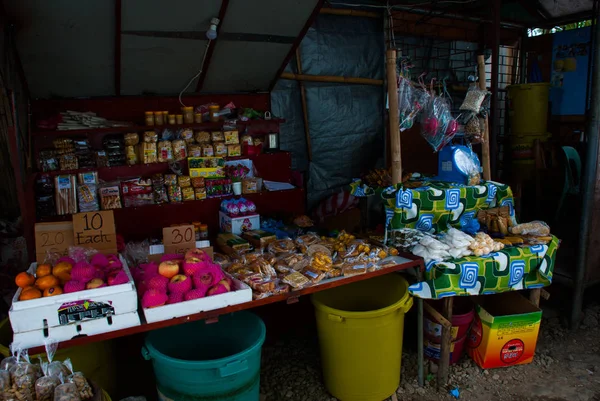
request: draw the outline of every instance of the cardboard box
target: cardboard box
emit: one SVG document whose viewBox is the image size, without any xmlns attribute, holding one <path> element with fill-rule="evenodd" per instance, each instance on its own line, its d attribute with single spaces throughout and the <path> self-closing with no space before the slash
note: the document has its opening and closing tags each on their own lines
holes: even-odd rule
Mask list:
<svg viewBox="0 0 600 401">
<path fill-rule="evenodd" d="M 277 240 L 277 238 L 275 234 L 261 230 L 253 230 L 251 231 L 247 231 L 242 234 L 242 238 L 247 240 L 257 249 L 262 249 L 266 248 L 268 244 Z"/>
<path fill-rule="evenodd" d="M 475 297 L 476 307 L 476 315 L 467 340 L 467 351 L 470 357 L 482 368 L 486 369 L 531 363 L 534 356 L 542 314 L 541 310 L 535 306 L 527 299 L 515 291 L 500 294 Z"/>
<path fill-rule="evenodd" d="M 242 251 L 250 249 L 250 243 L 246 240 L 242 238 L 235 234 L 229 233 L 220 233 L 217 237 L 216 241 L 218 245 L 222 248 L 228 248 L 235 252 L 236 251 Z"/>
<path fill-rule="evenodd" d="M 232 217 L 221 211 L 219 213 L 220 229 L 224 232 L 236 234 L 240 234 L 245 231 L 255 230 L 260 228 L 260 217 L 258 214 L 248 215 L 236 217 Z"/>
</svg>

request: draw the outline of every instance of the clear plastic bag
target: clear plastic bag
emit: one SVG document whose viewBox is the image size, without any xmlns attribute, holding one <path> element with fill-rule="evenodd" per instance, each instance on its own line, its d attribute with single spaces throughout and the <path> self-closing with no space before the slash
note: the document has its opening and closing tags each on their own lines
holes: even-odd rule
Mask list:
<svg viewBox="0 0 600 401">
<path fill-rule="evenodd" d="M 57 386 L 54 393 L 54 401 L 81 401 L 81 400 L 77 386 L 73 383 L 64 383 Z"/>
<path fill-rule="evenodd" d="M 20 400 L 35 400 L 35 384 L 39 376 L 38 371 L 30 362 L 22 361 L 13 366 L 10 371 L 11 382 L 13 383 L 13 389 L 17 398 Z"/>
<path fill-rule="evenodd" d="M 438 151 L 453 138 L 456 133 L 458 125 L 451 115 L 450 105 L 445 97 L 433 96 L 424 109 L 421 122 L 421 134 L 433 148 L 436 151 Z"/>
<path fill-rule="evenodd" d="M 46 352 L 48 361 L 48 365 L 42 365 L 42 370 L 46 369 L 45 376 L 50 376 L 58 378 L 62 376 L 67 377 L 71 373 L 68 368 L 63 362 L 59 361 L 54 361 L 54 357 L 56 353 L 58 346 L 58 342 L 51 339 L 46 339 L 44 342 Z"/>
<path fill-rule="evenodd" d="M 86 212 L 95 211 L 99 210 L 99 205 L 97 193 L 97 184 L 79 184 L 77 188 L 77 193 L 79 209 L 79 212 Z"/>
<path fill-rule="evenodd" d="M 10 379 L 10 375 L 8 371 L 6 370 L 0 370 L 0 400 L 5 400 L 7 395 L 7 393 L 11 392 L 12 388 Z"/>
<path fill-rule="evenodd" d="M 460 107 L 460 111 L 466 111 L 478 114 L 480 111 L 483 103 L 486 98 L 490 93 L 489 91 L 479 89 L 476 85 L 472 85 L 467 92 L 464 100 Z"/>
<path fill-rule="evenodd" d="M 57 386 L 61 384 L 59 377 L 53 376 L 48 375 L 48 364 L 44 363 L 42 365 L 42 369 L 44 376 L 38 379 L 35 384 L 35 393 L 38 401 L 52 401 L 54 398 L 54 392 Z"/>
</svg>

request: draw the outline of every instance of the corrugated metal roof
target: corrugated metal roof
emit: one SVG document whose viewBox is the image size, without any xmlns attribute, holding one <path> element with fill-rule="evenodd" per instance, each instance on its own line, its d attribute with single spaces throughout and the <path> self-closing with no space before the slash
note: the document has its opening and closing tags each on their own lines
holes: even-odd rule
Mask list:
<svg viewBox="0 0 600 401">
<path fill-rule="evenodd" d="M 169 2 L 162 0 L 122 0 L 121 15 L 121 40 L 120 95 L 155 94 L 168 95 L 177 94 L 200 69 L 202 58 L 208 42 L 204 35 L 210 24 L 210 20 L 225 9 L 224 17 L 219 29 L 219 38 L 215 41 L 213 54 L 205 70 L 202 92 L 234 92 L 267 91 L 301 31 L 318 3 L 318 0 L 178 0 Z M 110 96 L 115 94 L 115 71 L 116 1 L 96 0 L 20 0 L 5 2 L 6 10 L 17 26 L 17 46 L 31 93 L 35 97 L 63 96 L 68 97 Z M 186 92 L 196 92 L 198 79 L 194 79 Z"/>
</svg>

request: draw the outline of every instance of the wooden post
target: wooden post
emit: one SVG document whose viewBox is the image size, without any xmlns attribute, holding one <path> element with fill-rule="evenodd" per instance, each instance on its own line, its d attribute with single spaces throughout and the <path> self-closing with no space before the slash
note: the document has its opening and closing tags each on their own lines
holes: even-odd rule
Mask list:
<svg viewBox="0 0 600 401">
<path fill-rule="evenodd" d="M 484 180 L 491 180 L 490 156 L 489 137 L 489 125 L 488 116 L 485 119 L 485 126 L 483 138 L 482 149 L 482 160 L 483 174 Z M 480 90 L 487 90 L 486 85 L 485 60 L 483 55 L 478 55 L 477 58 L 478 69 L 479 85 Z"/>
<path fill-rule="evenodd" d="M 391 158 L 391 169 L 392 183 L 395 185 L 402 182 L 401 146 L 400 138 L 399 125 L 398 94 L 396 67 L 396 50 L 390 49 L 387 52 L 386 64 L 387 74 L 387 84 L 389 104 L 389 122 Z"/>
<path fill-rule="evenodd" d="M 541 291 L 541 288 L 536 288 L 531 290 L 530 289 L 529 298 L 530 302 L 536 306 L 537 307 L 539 307 Z"/>
<path fill-rule="evenodd" d="M 308 114 L 307 108 L 305 87 L 303 81 L 299 80 L 299 84 L 301 97 L 301 102 L 303 114 L 304 127 L 307 149 L 307 157 L 309 162 L 312 161 L 312 151 L 310 133 Z M 298 74 L 302 74 L 302 69 L 301 56 L 299 46 L 296 50 L 296 61 Z"/>
<path fill-rule="evenodd" d="M 452 339 L 452 327 L 450 323 L 450 329 L 446 326 L 442 326 L 442 336 L 440 354 L 440 360 L 438 370 L 438 379 L 437 383 L 438 389 L 447 384 L 450 358 L 450 351 Z M 453 297 L 448 297 L 443 300 L 443 312 L 442 314 L 448 322 L 452 322 Z"/>
</svg>

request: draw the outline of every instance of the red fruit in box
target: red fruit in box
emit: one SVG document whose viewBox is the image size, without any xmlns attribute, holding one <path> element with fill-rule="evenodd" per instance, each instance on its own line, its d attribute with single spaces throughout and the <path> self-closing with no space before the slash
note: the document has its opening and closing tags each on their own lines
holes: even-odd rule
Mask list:
<svg viewBox="0 0 600 401">
<path fill-rule="evenodd" d="M 191 258 L 195 258 L 200 260 L 201 261 L 210 261 L 210 256 L 204 251 L 200 249 L 191 249 L 185 253 L 184 260 L 186 260 Z"/>
<path fill-rule="evenodd" d="M 229 292 L 229 291 L 226 286 L 221 283 L 223 282 L 219 282 L 218 284 L 210 288 L 207 292 L 207 296 L 223 294 Z"/>
<path fill-rule="evenodd" d="M 169 294 L 167 304 L 172 304 L 176 303 L 183 302 L 185 294 L 186 293 L 182 293 L 177 292 Z"/>
<path fill-rule="evenodd" d="M 125 272 L 126 271 L 120 270 L 115 272 L 114 272 L 108 276 L 108 285 L 111 286 L 116 285 L 125 284 L 129 282 L 129 278 Z"/>
<path fill-rule="evenodd" d="M 184 299 L 187 301 L 201 298 L 205 297 L 206 293 L 206 291 L 201 289 L 194 289 L 185 294 Z"/>
<path fill-rule="evenodd" d="M 144 294 L 142 298 L 142 304 L 143 308 L 150 308 L 164 305 L 168 299 L 167 295 L 163 292 L 158 290 L 152 289 L 148 289 Z"/>
<path fill-rule="evenodd" d="M 94 255 L 93 255 L 91 259 L 90 258 L 90 263 L 95 266 L 103 269 L 107 267 L 109 263 L 109 260 L 104 254 L 98 253 Z"/>
<path fill-rule="evenodd" d="M 147 285 L 149 289 L 153 289 L 161 291 L 166 293 L 167 289 L 167 286 L 169 282 L 169 279 L 160 275 L 157 275 L 152 277 L 147 280 Z"/>
<path fill-rule="evenodd" d="M 171 279 L 168 285 L 168 289 L 170 293 L 179 293 L 184 294 L 188 292 L 188 291 L 192 289 L 192 280 L 188 277 L 184 275 L 178 274 Z"/>
<path fill-rule="evenodd" d="M 123 266 L 121 261 L 118 256 L 114 255 L 108 255 L 107 257 L 108 261 L 108 265 L 107 267 L 109 270 L 118 269 L 122 268 Z"/>
<path fill-rule="evenodd" d="M 66 293 L 71 293 L 84 290 L 86 286 L 84 282 L 82 282 L 74 280 L 69 280 L 71 281 L 66 282 L 64 286 L 63 291 L 66 295 Z"/>
<path fill-rule="evenodd" d="M 187 258 L 183 263 L 183 273 L 189 276 L 193 276 L 200 270 L 206 267 L 207 263 L 197 258 L 193 257 L 191 258 Z"/>
<path fill-rule="evenodd" d="M 74 265 L 71 271 L 71 279 L 85 283 L 96 277 L 96 269 L 91 265 L 86 262 L 79 262 Z"/>
<path fill-rule="evenodd" d="M 179 264 L 177 261 L 171 260 L 167 260 L 169 261 L 164 261 L 159 264 L 158 269 L 158 273 L 162 276 L 168 278 L 166 279 L 170 279 L 179 273 L 179 268 L 180 270 Z"/>
<path fill-rule="evenodd" d="M 106 285 L 102 279 L 98 278 L 95 278 L 91 280 L 86 284 L 86 289 L 92 289 L 99 288 L 107 286 Z"/>
</svg>

